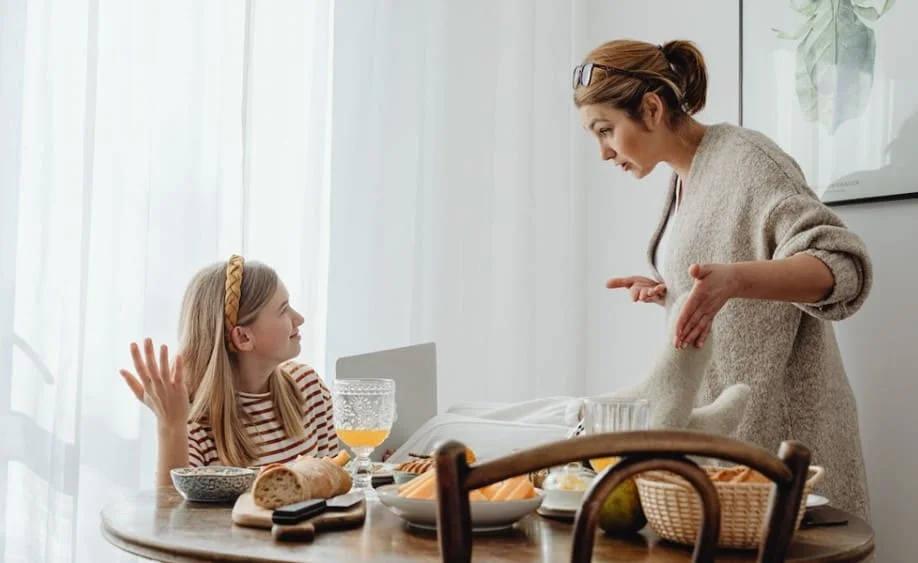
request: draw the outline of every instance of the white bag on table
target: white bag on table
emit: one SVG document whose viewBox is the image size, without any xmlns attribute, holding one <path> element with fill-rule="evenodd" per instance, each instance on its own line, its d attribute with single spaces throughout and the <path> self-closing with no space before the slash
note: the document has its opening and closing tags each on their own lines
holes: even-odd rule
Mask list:
<svg viewBox="0 0 918 563">
<path fill-rule="evenodd" d="M 570 397 L 553 397 L 515 403 L 475 402 L 457 404 L 451 407 L 444 413 L 431 418 L 388 458 L 388 462 L 397 464 L 409 460 L 409 453 L 430 454 L 437 444 L 449 440 L 456 440 L 472 448 L 479 460 L 486 460 L 508 454 L 515 450 L 524 449 L 567 438 L 572 428 L 577 425 L 582 399 Z"/>
</svg>

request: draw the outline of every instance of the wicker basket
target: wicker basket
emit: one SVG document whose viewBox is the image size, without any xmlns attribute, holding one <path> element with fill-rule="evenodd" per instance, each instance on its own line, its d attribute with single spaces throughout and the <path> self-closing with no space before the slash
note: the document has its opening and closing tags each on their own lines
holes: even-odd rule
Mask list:
<svg viewBox="0 0 918 563">
<path fill-rule="evenodd" d="M 657 535 L 667 540 L 686 545 L 694 545 L 700 528 L 701 502 L 697 493 L 689 483 L 679 476 L 669 472 L 651 471 L 636 477 L 641 503 L 649 524 Z M 762 536 L 772 483 L 732 483 L 714 481 L 721 505 L 721 527 L 717 547 L 731 549 L 754 549 L 759 546 Z M 799 528 L 805 509 L 805 498 L 824 474 L 822 466 L 811 466 L 804 490 L 803 497 L 795 525 L 795 531 Z M 705 468 L 709 475 L 717 468 Z"/>
</svg>

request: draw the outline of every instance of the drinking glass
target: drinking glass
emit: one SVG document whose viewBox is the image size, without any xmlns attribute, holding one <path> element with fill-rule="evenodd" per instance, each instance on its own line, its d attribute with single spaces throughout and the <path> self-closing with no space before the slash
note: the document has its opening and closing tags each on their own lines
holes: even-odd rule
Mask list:
<svg viewBox="0 0 918 563">
<path fill-rule="evenodd" d="M 336 432 L 340 440 L 354 452 L 353 473 L 353 491 L 362 491 L 367 499 L 377 496 L 371 482 L 372 472 L 372 463 L 369 458 L 374 449 L 382 443 L 388 436 L 395 418 L 395 382 L 390 379 L 336 379 L 333 384 L 333 414 Z"/>
<path fill-rule="evenodd" d="M 598 398 L 584 400 L 584 434 L 591 434 L 640 430 L 645 430 L 649 429 L 650 409 L 649 399 L 606 399 Z M 590 464 L 597 473 L 616 462 L 618 458 L 610 457 L 590 459 Z"/>
</svg>

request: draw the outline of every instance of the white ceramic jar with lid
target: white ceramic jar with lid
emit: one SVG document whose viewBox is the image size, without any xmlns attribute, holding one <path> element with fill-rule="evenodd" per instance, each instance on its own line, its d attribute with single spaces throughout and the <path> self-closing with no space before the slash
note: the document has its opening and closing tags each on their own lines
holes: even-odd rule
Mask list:
<svg viewBox="0 0 918 563">
<path fill-rule="evenodd" d="M 579 463 L 575 462 L 559 467 L 552 468 L 542 483 L 542 488 L 544 497 L 543 506 L 548 509 L 568 511 L 576 511 L 580 506 L 586 491 L 590 486 L 597 475 Z"/>
</svg>

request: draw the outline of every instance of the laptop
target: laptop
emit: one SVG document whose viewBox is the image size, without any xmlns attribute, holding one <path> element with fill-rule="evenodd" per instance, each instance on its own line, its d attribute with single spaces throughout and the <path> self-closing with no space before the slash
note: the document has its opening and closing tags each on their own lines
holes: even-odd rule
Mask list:
<svg viewBox="0 0 918 563">
<path fill-rule="evenodd" d="M 336 375 L 337 379 L 362 378 L 385 378 L 394 380 L 396 387 L 396 419 L 389 436 L 373 453 L 371 458 L 378 462 L 387 450 L 395 451 L 418 429 L 438 413 L 437 390 L 437 363 L 435 342 L 409 346 L 338 358 L 336 362 Z"/>
</svg>

